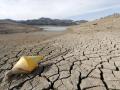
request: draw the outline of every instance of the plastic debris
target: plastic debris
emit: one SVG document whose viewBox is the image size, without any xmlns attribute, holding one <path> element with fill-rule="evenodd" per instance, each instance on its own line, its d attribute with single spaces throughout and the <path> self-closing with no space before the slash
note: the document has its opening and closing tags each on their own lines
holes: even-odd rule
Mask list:
<svg viewBox="0 0 120 90">
<path fill-rule="evenodd" d="M 12 69 L 8 71 L 5 75 L 5 79 L 7 79 L 14 74 L 26 73 L 30 73 L 31 72 L 36 68 L 37 68 L 40 61 L 43 60 L 43 56 L 22 56 L 19 60 L 13 67 Z"/>
</svg>

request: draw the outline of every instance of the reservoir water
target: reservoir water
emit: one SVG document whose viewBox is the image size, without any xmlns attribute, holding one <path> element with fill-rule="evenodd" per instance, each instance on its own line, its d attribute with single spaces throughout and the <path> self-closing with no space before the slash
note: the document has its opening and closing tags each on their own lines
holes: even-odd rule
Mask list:
<svg viewBox="0 0 120 90">
<path fill-rule="evenodd" d="M 70 26 L 38 26 L 41 28 L 46 31 L 63 31 L 68 30 L 66 29 Z"/>
</svg>

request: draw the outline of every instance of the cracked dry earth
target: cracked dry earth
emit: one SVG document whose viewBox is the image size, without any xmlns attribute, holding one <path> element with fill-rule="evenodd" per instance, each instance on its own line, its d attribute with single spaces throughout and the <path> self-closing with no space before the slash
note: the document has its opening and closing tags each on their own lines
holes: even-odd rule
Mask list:
<svg viewBox="0 0 120 90">
<path fill-rule="evenodd" d="M 53 39 L 52 40 L 48 40 L 42 43 L 39 43 L 35 45 L 28 47 L 11 51 L 7 53 L 0 57 L 0 80 L 1 86 L 0 90 L 120 90 L 120 70 L 119 72 L 120 66 L 120 32 L 119 30 L 111 31 L 107 30 L 109 31 L 102 31 L 86 32 L 76 33 L 78 32 L 69 33 Z M 44 60 L 40 63 L 39 67 L 35 71 L 30 74 L 26 74 L 14 76 L 12 80 L 3 84 L 2 80 L 6 71 L 12 68 L 12 67 L 15 63 L 22 55 L 43 55 L 45 56 Z"/>
</svg>

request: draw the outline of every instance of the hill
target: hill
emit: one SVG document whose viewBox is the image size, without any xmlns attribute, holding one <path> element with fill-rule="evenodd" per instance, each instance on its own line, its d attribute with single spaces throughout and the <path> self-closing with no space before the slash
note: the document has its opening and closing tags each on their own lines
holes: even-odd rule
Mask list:
<svg viewBox="0 0 120 90">
<path fill-rule="evenodd" d="M 45 18 L 42 18 L 38 19 L 29 20 L 23 21 L 24 20 L 18 21 L 16 21 L 23 24 L 34 25 L 50 25 L 63 26 L 76 25 L 78 24 L 88 22 L 85 20 L 76 21 L 70 20 L 65 20 L 55 19 Z"/>
<path fill-rule="evenodd" d="M 119 32 L 120 24 L 120 14 L 116 13 L 115 14 L 107 16 L 103 18 L 95 20 L 90 22 L 84 23 L 80 25 L 75 26 L 75 30 L 73 26 L 73 31 L 78 32 L 79 33 L 83 31 L 83 32 L 87 31 L 85 32 L 90 31 L 90 32 L 93 31 L 97 32 L 102 31 L 108 31 L 106 30 L 110 31 L 114 31 L 118 30 Z"/>
<path fill-rule="evenodd" d="M 7 19 L 5 20 L 0 20 L 0 34 L 5 34 L 18 33 L 23 33 L 34 32 L 39 31 L 42 29 L 29 25 L 21 24 L 16 22 L 12 20 Z"/>
</svg>

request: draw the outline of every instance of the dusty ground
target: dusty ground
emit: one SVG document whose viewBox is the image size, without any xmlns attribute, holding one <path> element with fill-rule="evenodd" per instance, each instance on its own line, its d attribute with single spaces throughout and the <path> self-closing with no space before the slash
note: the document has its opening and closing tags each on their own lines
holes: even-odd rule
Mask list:
<svg viewBox="0 0 120 90">
<path fill-rule="evenodd" d="M 0 54 L 3 55 L 7 53 L 12 51 L 13 50 L 20 48 L 28 47 L 32 45 L 32 46 L 36 44 L 41 43 L 41 42 L 46 40 L 46 39 L 61 35 L 62 34 L 64 33 L 62 32 L 54 32 L 42 31 L 38 31 L 40 32 L 36 32 L 32 33 L 34 32 L 28 33 L 22 33 L 8 34 L 0 34 Z"/>
<path fill-rule="evenodd" d="M 38 42 L 37 44 L 33 44 L 29 46 L 25 46 L 20 48 L 10 49 L 3 54 L 0 52 L 1 54 L 0 59 L 0 78 L 1 88 L 0 90 L 120 90 L 120 70 L 119 72 L 120 66 L 120 30 L 119 26 L 120 18 L 116 17 L 114 18 L 107 18 L 104 20 L 96 21 L 84 24 L 80 26 L 76 26 L 72 28 L 71 27 L 71 32 L 55 38 L 42 42 Z M 45 56 L 44 61 L 40 63 L 40 66 L 35 71 L 30 74 L 26 74 L 17 76 L 14 76 L 12 80 L 10 82 L 6 82 L 3 86 L 3 84 L 2 80 L 6 71 L 12 68 L 12 67 L 15 63 L 22 55 L 41 55 Z"/>
</svg>

